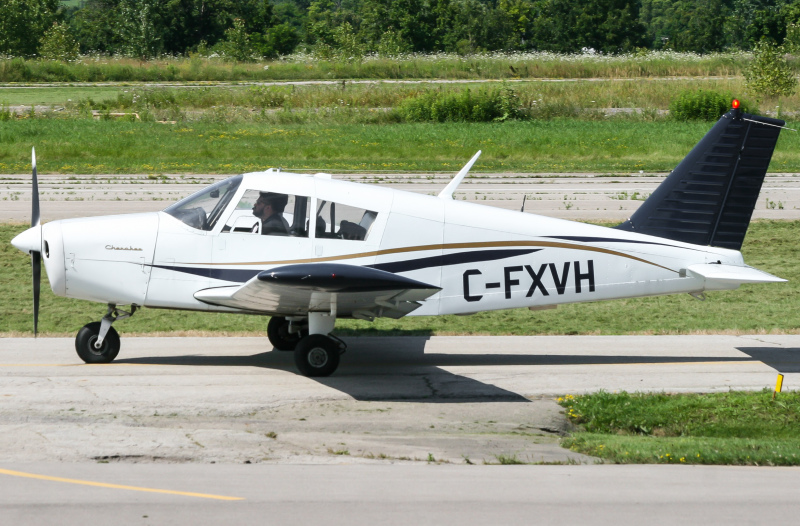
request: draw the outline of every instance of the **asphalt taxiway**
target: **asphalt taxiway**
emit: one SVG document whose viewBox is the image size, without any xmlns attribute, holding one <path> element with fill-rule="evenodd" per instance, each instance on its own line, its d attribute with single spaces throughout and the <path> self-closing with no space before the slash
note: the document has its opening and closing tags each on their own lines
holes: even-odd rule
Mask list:
<svg viewBox="0 0 800 526">
<path fill-rule="evenodd" d="M 71 338 L 0 338 L 0 505 L 4 522 L 32 524 L 107 522 L 113 516 L 115 524 L 262 522 L 299 525 L 319 520 L 327 524 L 498 524 L 563 523 L 588 524 L 653 523 L 759 524 L 795 520 L 800 469 L 699 466 L 597 466 L 593 459 L 559 448 L 558 439 L 570 428 L 554 398 L 558 395 L 598 390 L 701 391 L 772 388 L 778 371 L 786 375 L 784 389 L 797 389 L 800 379 L 800 335 L 450 337 L 348 338 L 349 347 L 335 376 L 314 380 L 295 374 L 291 354 L 271 350 L 264 338 L 124 338 L 120 357 L 110 365 L 84 365 L 74 353 Z M 500 466 L 504 459 L 563 465 Z"/>
<path fill-rule="evenodd" d="M 7 462 L 60 461 L 314 463 L 381 463 L 402 462 L 495 463 L 506 457 L 528 462 L 593 462 L 588 458 L 560 448 L 557 440 L 570 428 L 554 398 L 560 395 L 602 390 L 697 392 L 772 388 L 778 372 L 785 373 L 784 389 L 800 388 L 800 336 L 792 335 L 703 336 L 369 337 L 347 338 L 349 348 L 338 371 L 332 377 L 313 379 L 296 374 L 292 354 L 272 350 L 265 338 L 123 338 L 122 352 L 113 364 L 85 366 L 75 355 L 71 338 L 0 338 L 0 457 Z"/>
<path fill-rule="evenodd" d="M 394 466 L 180 465 L 22 464 L 0 471 L 0 509 L 5 524 L 82 526 L 86 524 L 144 525 L 151 524 L 316 524 L 358 526 L 387 525 L 529 525 L 533 524 L 610 525 L 642 524 L 655 525 L 696 524 L 712 525 L 793 524 L 797 515 L 797 486 L 800 470 L 793 468 L 766 469 L 710 466 Z"/>
</svg>

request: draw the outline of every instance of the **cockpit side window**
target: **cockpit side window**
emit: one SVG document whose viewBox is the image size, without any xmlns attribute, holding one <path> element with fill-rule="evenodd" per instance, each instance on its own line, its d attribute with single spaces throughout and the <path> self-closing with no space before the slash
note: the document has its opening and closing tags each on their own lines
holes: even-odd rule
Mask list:
<svg viewBox="0 0 800 526">
<path fill-rule="evenodd" d="M 172 216 L 193 228 L 200 230 L 209 231 L 213 229 L 241 183 L 242 176 L 238 175 L 212 185 L 166 208 L 164 212 Z"/>
<path fill-rule="evenodd" d="M 366 239 L 372 225 L 377 217 L 377 212 L 338 203 L 325 201 L 319 201 L 316 217 L 316 237 L 361 241 Z"/>
<path fill-rule="evenodd" d="M 275 236 L 308 237 L 309 197 L 303 196 L 256 190 L 246 190 L 222 231 L 240 234 L 259 234 Z"/>
</svg>

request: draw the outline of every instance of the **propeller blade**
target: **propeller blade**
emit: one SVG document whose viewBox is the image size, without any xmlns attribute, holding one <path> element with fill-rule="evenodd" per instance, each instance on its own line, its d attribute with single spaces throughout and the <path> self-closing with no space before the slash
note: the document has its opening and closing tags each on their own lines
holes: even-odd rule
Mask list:
<svg viewBox="0 0 800 526">
<path fill-rule="evenodd" d="M 34 325 L 34 334 L 36 337 L 38 330 L 38 320 L 40 296 L 41 268 L 41 253 L 37 251 L 31 251 L 33 278 L 33 303 Z"/>
<path fill-rule="evenodd" d="M 32 148 L 32 178 L 33 182 L 32 187 L 32 208 L 31 225 L 32 227 L 40 225 L 40 217 L 39 198 L 37 174 L 35 148 Z"/>
<path fill-rule="evenodd" d="M 34 325 L 34 337 L 38 332 L 38 320 L 40 297 L 41 269 L 41 246 L 38 251 L 30 251 L 31 255 L 33 280 L 33 303 Z M 32 148 L 32 205 L 31 226 L 36 227 L 40 225 L 40 209 L 35 148 Z M 41 245 L 41 227 L 40 230 L 40 243 Z"/>
</svg>

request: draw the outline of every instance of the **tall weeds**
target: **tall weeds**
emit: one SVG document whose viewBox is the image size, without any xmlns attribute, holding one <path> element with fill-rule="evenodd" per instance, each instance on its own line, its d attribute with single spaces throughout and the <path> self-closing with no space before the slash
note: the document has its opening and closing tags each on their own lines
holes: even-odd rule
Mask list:
<svg viewBox="0 0 800 526">
<path fill-rule="evenodd" d="M 255 63 L 229 63 L 218 57 L 171 58 L 148 61 L 88 55 L 75 62 L 61 62 L 40 60 L 0 59 L 0 82 L 57 82 L 139 81 L 148 82 L 207 81 L 251 81 L 366 78 L 381 79 L 499 79 L 530 78 L 629 78 L 675 76 L 740 76 L 752 58 L 750 54 L 741 52 L 700 55 L 690 53 L 652 52 L 622 55 L 530 53 L 491 53 L 463 56 L 449 54 L 407 55 L 393 59 L 370 56 L 357 60 L 321 60 L 309 55 L 297 54 L 277 60 Z"/>
</svg>

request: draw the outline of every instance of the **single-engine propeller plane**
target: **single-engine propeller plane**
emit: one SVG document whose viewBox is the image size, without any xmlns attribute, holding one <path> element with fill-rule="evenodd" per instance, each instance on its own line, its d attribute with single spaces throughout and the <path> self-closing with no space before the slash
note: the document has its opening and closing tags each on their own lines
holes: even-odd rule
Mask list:
<svg viewBox="0 0 800 526">
<path fill-rule="evenodd" d="M 158 212 L 59 220 L 40 225 L 35 153 L 33 157 L 33 225 L 11 241 L 15 247 L 32 255 L 35 332 L 39 305 L 40 261 L 42 257 L 54 294 L 108 304 L 108 314 L 78 331 L 75 344 L 78 355 L 87 363 L 111 362 L 120 351 L 120 339 L 112 324 L 142 307 L 269 315 L 268 336 L 275 350 L 293 351 L 297 368 L 306 376 L 328 376 L 336 370 L 346 344 L 331 334 L 336 318 L 398 318 L 408 315 L 468 314 L 487 310 L 552 307 L 558 304 L 682 293 L 701 296 L 705 290 L 736 289 L 740 284 L 786 281 L 746 265 L 740 251 L 783 121 L 744 113 L 734 104 L 631 217 L 613 229 L 452 200 L 453 193 L 480 155 L 479 151 L 436 197 L 330 179 L 326 174 L 306 175 L 287 173 L 277 169 L 239 175 L 220 181 Z"/>
</svg>

